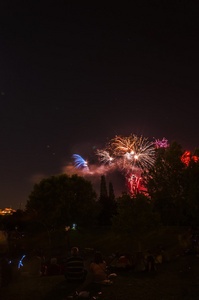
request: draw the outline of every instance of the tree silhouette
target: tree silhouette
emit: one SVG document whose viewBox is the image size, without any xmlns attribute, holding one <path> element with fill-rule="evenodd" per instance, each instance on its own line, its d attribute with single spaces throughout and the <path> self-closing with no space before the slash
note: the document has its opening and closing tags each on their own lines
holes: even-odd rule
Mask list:
<svg viewBox="0 0 199 300">
<path fill-rule="evenodd" d="M 185 225 L 190 225 L 195 228 L 199 225 L 199 217 L 198 219 L 199 213 L 199 200 L 198 202 L 199 196 L 199 183 L 198 185 L 199 179 L 199 161 L 195 162 L 192 160 L 189 165 L 185 170 L 185 175 L 184 194 L 184 203 L 185 201 L 183 213 L 184 213 L 184 219 Z"/>
<path fill-rule="evenodd" d="M 184 198 L 184 186 L 185 178 L 184 174 L 185 166 L 181 160 L 182 153 L 183 153 L 181 145 L 174 141 L 168 148 L 160 148 L 156 150 L 156 160 L 154 166 L 146 174 L 146 183 L 147 189 L 154 207 L 154 210 L 160 213 L 163 224 L 168 225 L 179 225 L 182 220 L 182 214 Z"/>
<path fill-rule="evenodd" d="M 104 175 L 102 175 L 101 178 L 100 189 L 100 193 L 99 202 L 100 206 L 99 221 L 100 225 L 110 225 L 112 216 L 116 211 L 116 205 L 114 191 L 113 186 L 111 182 L 109 182 L 109 193 L 108 195 L 107 188 L 106 179 Z"/>
<path fill-rule="evenodd" d="M 53 226 L 57 227 L 65 225 L 69 225 L 73 223 L 82 224 L 87 224 L 91 222 L 95 217 L 96 203 L 96 194 L 92 186 L 91 182 L 84 179 L 84 178 L 77 175 L 72 175 L 70 178 L 67 174 L 63 174 L 58 176 L 52 176 L 48 178 L 44 179 L 38 184 L 34 186 L 33 190 L 29 196 L 26 207 L 28 211 L 33 212 L 36 218 L 44 223 L 48 226 Z"/>
<path fill-rule="evenodd" d="M 153 208 L 151 203 L 148 197 L 143 194 L 139 193 L 133 198 L 128 193 L 123 193 L 123 195 L 117 199 L 118 205 L 117 213 L 112 219 L 113 225 L 113 229 L 117 232 L 123 235 L 131 235 L 132 239 L 136 241 L 140 247 L 141 240 L 143 235 L 157 228 L 160 224 L 160 217 L 158 213 L 153 212 Z"/>
</svg>

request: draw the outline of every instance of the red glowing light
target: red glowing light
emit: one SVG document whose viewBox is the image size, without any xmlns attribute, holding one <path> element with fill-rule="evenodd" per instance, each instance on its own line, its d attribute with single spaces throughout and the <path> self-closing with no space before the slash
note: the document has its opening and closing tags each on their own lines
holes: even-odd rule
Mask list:
<svg viewBox="0 0 199 300">
<path fill-rule="evenodd" d="M 146 189 L 143 185 L 143 180 L 141 176 L 140 172 L 135 173 L 137 174 L 133 173 L 129 173 L 126 177 L 127 184 L 128 190 L 132 196 L 136 196 L 135 195 L 140 192 L 145 193 L 146 193 L 147 190 Z"/>
<path fill-rule="evenodd" d="M 182 162 L 188 166 L 190 162 L 191 158 L 190 155 L 191 157 L 191 153 L 188 151 L 184 151 L 186 152 L 182 155 L 181 160 Z"/>
<path fill-rule="evenodd" d="M 194 162 L 197 162 L 199 159 L 199 157 L 195 156 L 192 156 L 192 160 L 193 158 Z"/>
<path fill-rule="evenodd" d="M 181 160 L 182 162 L 188 166 L 189 166 L 191 160 L 194 160 L 192 161 L 197 162 L 199 159 L 199 157 L 197 156 L 191 156 L 191 152 L 189 151 L 184 151 L 186 152 L 182 155 Z"/>
</svg>

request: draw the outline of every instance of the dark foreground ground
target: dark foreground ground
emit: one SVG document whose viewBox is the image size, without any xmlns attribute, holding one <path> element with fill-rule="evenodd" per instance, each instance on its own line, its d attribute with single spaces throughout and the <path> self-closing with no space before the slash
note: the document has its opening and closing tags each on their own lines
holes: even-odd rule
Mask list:
<svg viewBox="0 0 199 300">
<path fill-rule="evenodd" d="M 156 273 L 140 273 L 132 271 L 124 272 L 117 272 L 117 276 L 113 281 L 113 285 L 102 287 L 102 294 L 98 299 L 105 300 L 111 299 L 116 300 L 127 300 L 125 299 L 147 300 L 188 299 L 199 299 L 199 258 L 195 255 L 187 255 L 185 256 L 179 256 L 167 263 L 160 265 Z M 76 287 L 66 282 L 66 281 L 63 275 L 51 276 L 32 278 L 21 278 L 1 289 L 0 298 L 2 300 L 53 300 L 51 299 L 63 300 L 74 291 Z"/>
</svg>

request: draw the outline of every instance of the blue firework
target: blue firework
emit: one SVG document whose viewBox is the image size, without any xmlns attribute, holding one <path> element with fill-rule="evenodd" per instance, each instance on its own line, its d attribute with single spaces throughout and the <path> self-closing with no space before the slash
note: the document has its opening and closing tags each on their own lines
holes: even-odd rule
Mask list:
<svg viewBox="0 0 199 300">
<path fill-rule="evenodd" d="M 88 166 L 87 161 L 84 160 L 81 156 L 77 154 L 73 154 L 74 164 L 76 168 L 80 169 L 84 169 L 84 168 L 88 169 Z"/>
</svg>

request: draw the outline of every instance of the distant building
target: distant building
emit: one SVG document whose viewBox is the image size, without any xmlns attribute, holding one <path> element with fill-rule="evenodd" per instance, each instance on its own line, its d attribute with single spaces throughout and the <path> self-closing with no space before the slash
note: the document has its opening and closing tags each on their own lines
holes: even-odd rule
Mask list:
<svg viewBox="0 0 199 300">
<path fill-rule="evenodd" d="M 16 213 L 16 211 L 10 208 L 6 208 L 3 210 L 0 209 L 0 215 L 12 215 L 15 211 Z"/>
</svg>

